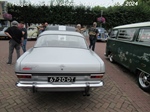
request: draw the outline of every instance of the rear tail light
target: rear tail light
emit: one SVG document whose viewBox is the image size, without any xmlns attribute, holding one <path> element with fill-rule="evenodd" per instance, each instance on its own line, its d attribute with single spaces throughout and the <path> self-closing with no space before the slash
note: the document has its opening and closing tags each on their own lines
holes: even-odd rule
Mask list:
<svg viewBox="0 0 150 112">
<path fill-rule="evenodd" d="M 32 76 L 32 74 L 17 74 L 17 77 L 20 78 L 31 78 Z"/>
<path fill-rule="evenodd" d="M 29 67 L 26 67 L 22 68 L 22 70 L 31 70 L 33 69 Z"/>
<path fill-rule="evenodd" d="M 101 78 L 99 79 L 103 78 L 103 74 L 91 74 L 91 78 L 98 78 L 96 79 Z"/>
</svg>

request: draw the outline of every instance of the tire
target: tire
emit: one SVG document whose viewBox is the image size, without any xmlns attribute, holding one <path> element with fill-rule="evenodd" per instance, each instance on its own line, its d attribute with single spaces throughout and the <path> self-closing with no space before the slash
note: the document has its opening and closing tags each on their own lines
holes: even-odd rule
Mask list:
<svg viewBox="0 0 150 112">
<path fill-rule="evenodd" d="M 141 71 L 138 73 L 138 84 L 141 89 L 147 92 L 150 92 L 150 74 L 147 74 Z"/>
<path fill-rule="evenodd" d="M 113 54 L 111 52 L 109 56 L 109 60 L 112 64 L 114 62 L 113 58 Z"/>
</svg>

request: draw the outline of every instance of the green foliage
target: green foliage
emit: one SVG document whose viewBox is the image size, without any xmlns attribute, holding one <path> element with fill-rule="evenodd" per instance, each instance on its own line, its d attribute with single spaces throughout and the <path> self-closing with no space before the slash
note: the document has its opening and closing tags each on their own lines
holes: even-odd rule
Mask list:
<svg viewBox="0 0 150 112">
<path fill-rule="evenodd" d="M 97 21 L 97 17 L 100 17 L 101 15 L 101 11 L 103 11 L 103 12 L 102 16 L 106 19 L 106 23 L 101 25 L 107 29 L 120 25 L 126 24 L 139 22 L 150 21 L 150 15 L 149 0 L 145 1 L 147 0 L 137 0 L 138 1 L 138 5 L 136 6 L 126 6 L 125 3 L 121 6 L 111 6 L 106 8 L 104 7 L 96 6 L 92 8 L 90 7 L 86 7 L 82 5 L 78 6 L 73 6 L 70 1 L 66 0 L 67 1 L 63 0 L 58 2 L 58 0 L 55 0 L 59 3 L 55 5 L 52 4 L 55 4 L 51 2 L 49 6 L 44 5 L 44 4 L 40 6 L 35 6 L 29 3 L 27 4 L 29 5 L 24 4 L 27 3 L 24 1 L 21 6 L 18 6 L 14 4 L 8 4 L 8 13 L 11 14 L 12 14 L 13 20 L 22 21 L 24 21 L 28 23 L 40 23 L 47 22 L 50 24 L 63 24 L 61 25 L 70 24 L 77 24 L 88 25 L 92 25 L 93 21 Z M 65 2 L 63 5 L 59 2 Z M 126 0 L 125 2 L 127 1 L 131 1 L 130 0 Z M 71 5 L 66 5 L 69 3 Z M 134 1 L 136 2 L 136 0 L 131 0 Z"/>
</svg>

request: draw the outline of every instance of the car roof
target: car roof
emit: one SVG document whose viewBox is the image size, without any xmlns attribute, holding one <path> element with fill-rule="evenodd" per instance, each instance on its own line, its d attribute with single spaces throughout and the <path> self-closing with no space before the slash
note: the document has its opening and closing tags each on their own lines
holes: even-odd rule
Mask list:
<svg viewBox="0 0 150 112">
<path fill-rule="evenodd" d="M 37 28 L 37 26 L 30 26 L 27 28 Z"/>
<path fill-rule="evenodd" d="M 83 35 L 78 32 L 69 31 L 65 31 L 55 30 L 48 30 L 43 32 L 38 36 L 49 35 L 68 35 L 81 36 L 83 37 Z"/>
<path fill-rule="evenodd" d="M 102 27 L 95 27 L 98 29 L 105 29 Z"/>
<path fill-rule="evenodd" d="M 57 26 L 47 26 L 45 30 L 53 30 L 66 31 L 76 31 L 75 27 L 69 26 L 59 25 L 55 25 Z"/>
<path fill-rule="evenodd" d="M 104 28 L 100 27 L 97 27 L 95 28 L 99 30 L 99 34 L 101 32 L 102 33 L 106 31 Z"/>
<path fill-rule="evenodd" d="M 150 26 L 150 22 L 139 22 L 141 23 L 136 23 L 123 25 L 122 25 L 112 28 L 115 29 L 128 28 L 142 27 Z"/>
<path fill-rule="evenodd" d="M 75 27 L 70 26 L 58 25 L 56 26 L 47 26 L 46 30 L 39 35 L 39 36 L 51 34 L 52 35 L 57 35 L 55 34 L 60 35 L 68 35 L 81 36 L 83 37 L 83 35 L 78 32 L 77 33 Z"/>
</svg>

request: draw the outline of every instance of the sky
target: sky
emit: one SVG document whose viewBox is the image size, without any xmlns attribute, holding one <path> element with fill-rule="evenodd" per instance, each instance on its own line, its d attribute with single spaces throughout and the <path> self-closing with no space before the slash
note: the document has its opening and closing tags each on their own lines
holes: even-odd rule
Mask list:
<svg viewBox="0 0 150 112">
<path fill-rule="evenodd" d="M 77 5 L 83 4 L 85 6 L 98 6 L 105 7 L 112 6 L 116 3 L 119 2 L 120 4 L 124 4 L 122 3 L 126 0 L 73 0 L 74 4 Z M 38 4 L 42 2 L 43 1 L 45 1 L 45 3 L 50 3 L 51 0 L 27 0 L 25 1 L 30 1 L 31 3 Z M 19 1 L 21 0 L 0 0 L 1 1 L 7 1 L 12 3 L 15 4 L 19 5 Z M 53 0 L 55 1 L 57 0 Z M 72 0 L 68 0 L 70 1 Z"/>
</svg>

